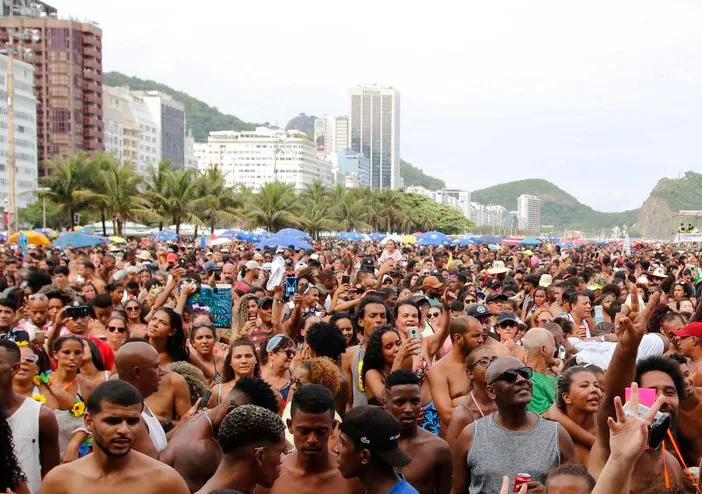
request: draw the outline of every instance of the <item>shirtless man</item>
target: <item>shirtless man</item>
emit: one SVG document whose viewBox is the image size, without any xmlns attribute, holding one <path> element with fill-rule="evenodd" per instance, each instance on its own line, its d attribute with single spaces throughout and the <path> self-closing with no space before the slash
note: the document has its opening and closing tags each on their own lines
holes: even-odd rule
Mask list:
<svg viewBox="0 0 702 494">
<path fill-rule="evenodd" d="M 197 416 L 192 420 L 181 425 L 174 433 L 165 450 L 161 452 L 159 459 L 176 470 L 185 480 L 191 492 L 198 491 L 214 473 L 221 459 L 221 450 L 216 440 L 219 429 L 227 414 L 240 405 L 253 404 L 277 412 L 278 404 L 275 394 L 267 383 L 261 379 L 253 377 L 249 378 L 244 377 L 239 380 L 223 402 L 211 409 Z"/>
<path fill-rule="evenodd" d="M 690 359 L 689 369 L 693 377 L 694 386 L 702 386 L 702 322 L 691 322 L 681 329 L 672 331 L 673 339 L 674 343 L 680 352 Z"/>
<path fill-rule="evenodd" d="M 86 427 L 93 437 L 94 447 L 93 453 L 73 462 L 62 465 L 52 470 L 45 478 L 39 494 L 68 494 L 89 492 L 95 494 L 122 492 L 130 492 L 144 494 L 157 494 L 165 492 L 172 494 L 188 494 L 187 486 L 180 476 L 171 468 L 143 454 L 131 449 L 142 425 L 140 416 L 143 406 L 143 400 L 138 390 L 133 386 L 121 380 L 109 380 L 96 387 L 88 400 L 86 413 L 84 419 Z"/>
<path fill-rule="evenodd" d="M 218 441 L 222 450 L 222 459 L 215 473 L 196 494 L 209 494 L 220 489 L 233 489 L 242 493 L 251 493 L 257 484 L 270 489 L 280 473 L 281 456 L 285 446 L 284 425 L 279 417 L 272 411 L 253 405 L 243 405 L 231 411 L 224 419 L 218 433 Z"/>
<path fill-rule="evenodd" d="M 483 329 L 478 319 L 468 316 L 461 316 L 452 320 L 449 332 L 452 342 L 452 347 L 450 353 L 436 363 L 430 370 L 428 376 L 431 393 L 433 400 L 444 426 L 450 422 L 452 413 L 455 407 L 470 390 L 470 381 L 466 372 L 465 361 L 470 352 L 483 344 Z"/>
<path fill-rule="evenodd" d="M 280 476 L 273 485 L 270 494 L 287 494 L 291 492 L 298 494 L 318 494 L 322 492 L 332 492 L 336 494 L 361 494 L 363 489 L 356 479 L 345 480 L 337 468 L 335 456 L 328 449 L 329 438 L 337 425 L 334 421 L 335 402 L 332 393 L 324 386 L 317 384 L 307 384 L 294 394 L 291 409 L 291 418 L 287 420 L 287 426 L 294 438 L 295 452 L 286 458 L 282 465 Z M 257 488 L 257 494 L 263 491 Z"/>
<path fill-rule="evenodd" d="M 444 440 L 417 426 L 417 420 L 421 405 L 420 382 L 413 372 L 405 370 L 397 370 L 388 375 L 385 382 L 385 389 L 384 404 L 387 409 L 400 423 L 400 448 L 413 459 L 409 464 L 399 469 L 410 484 L 422 494 L 448 494 L 451 488 L 451 480 L 452 458 L 448 444 Z"/>
<path fill-rule="evenodd" d="M 693 377 L 688 366 L 688 361 L 686 357 L 680 354 L 673 354 L 669 357 L 677 362 L 680 370 L 685 380 L 685 396 L 680 402 L 677 425 L 677 429 L 680 448 L 684 459 L 687 465 L 698 465 L 702 459 L 702 425 L 699 419 L 702 415 L 702 388 L 693 386 Z"/>
<path fill-rule="evenodd" d="M 446 432 L 446 439 L 451 447 L 453 448 L 458 437 L 465 427 L 474 421 L 490 414 L 497 410 L 496 404 L 487 392 L 486 373 L 487 368 L 498 356 L 493 347 L 484 345 L 477 348 L 470 353 L 466 361 L 466 366 L 472 383 L 470 394 L 464 397 L 456 407 Z"/>
<path fill-rule="evenodd" d="M 358 345 L 352 346 L 348 348 L 342 357 L 342 370 L 346 378 L 347 382 L 351 383 L 352 390 L 348 409 L 367 403 L 366 393 L 359 388 L 360 381 L 359 376 L 362 361 L 365 354 L 366 344 L 370 336 L 374 329 L 388 323 L 388 311 L 382 300 L 377 297 L 366 297 L 357 305 L 355 316 L 357 325 L 362 331 L 362 342 Z"/>
<path fill-rule="evenodd" d="M 478 319 L 483 329 L 483 336 L 484 344 L 491 347 L 496 351 L 498 356 L 507 356 L 512 354 L 507 347 L 498 341 L 498 335 L 495 333 L 491 333 L 492 325 L 492 314 L 485 305 L 479 304 L 470 304 L 466 309 L 467 315 Z"/>
<path fill-rule="evenodd" d="M 115 357 L 115 368 L 119 379 L 128 382 L 138 389 L 142 397 L 146 398 L 158 390 L 163 374 L 159 361 L 158 354 L 152 346 L 142 341 L 132 341 L 124 344 L 117 351 Z M 165 449 L 167 442 L 166 435 L 157 418 L 145 403 L 141 415 L 141 425 L 135 431 L 131 446 L 137 451 L 158 459 L 159 452 Z"/>
</svg>

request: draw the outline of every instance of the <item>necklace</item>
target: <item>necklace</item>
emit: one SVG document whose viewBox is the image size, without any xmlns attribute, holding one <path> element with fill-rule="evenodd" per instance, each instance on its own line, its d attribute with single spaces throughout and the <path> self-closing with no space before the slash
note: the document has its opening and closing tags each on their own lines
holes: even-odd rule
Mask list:
<svg viewBox="0 0 702 494">
<path fill-rule="evenodd" d="M 69 388 L 77 381 L 78 377 L 77 375 L 68 383 L 63 383 L 62 386 L 64 390 L 64 391 L 68 391 Z M 51 385 L 51 384 L 54 380 L 57 374 L 58 373 L 53 373 L 50 379 L 48 384 Z"/>
<path fill-rule="evenodd" d="M 473 402 L 477 408 L 482 418 L 483 417 L 484 418 L 485 417 L 484 413 L 482 409 L 478 403 L 473 392 L 472 389 L 470 395 Z"/>
</svg>

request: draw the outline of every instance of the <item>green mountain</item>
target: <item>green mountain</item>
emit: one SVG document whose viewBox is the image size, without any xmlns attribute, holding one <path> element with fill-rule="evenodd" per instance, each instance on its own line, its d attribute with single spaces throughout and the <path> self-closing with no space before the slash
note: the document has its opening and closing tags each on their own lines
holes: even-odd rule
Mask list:
<svg viewBox="0 0 702 494">
<path fill-rule="evenodd" d="M 608 213 L 597 211 L 581 203 L 574 197 L 550 182 L 542 179 L 526 179 L 497 185 L 471 192 L 471 201 L 486 204 L 502 205 L 511 211 L 517 209 L 517 197 L 522 194 L 530 194 L 539 196 L 542 202 L 541 217 L 541 225 L 553 225 L 555 230 L 569 229 L 582 230 L 589 234 L 598 233 L 602 229 L 609 229 L 616 225 L 632 225 L 636 220 L 638 210 L 625 211 L 620 213 Z"/>
<path fill-rule="evenodd" d="M 702 188 L 702 174 L 688 171 L 682 177 L 677 179 L 665 178 L 660 179 L 639 211 L 636 228 L 642 235 L 648 238 L 663 239 L 669 240 L 677 231 L 681 222 L 690 223 L 702 230 L 702 218 L 676 216 L 679 210 L 702 210 L 702 196 L 699 192 Z"/>
<path fill-rule="evenodd" d="M 137 77 L 128 76 L 118 72 L 105 72 L 104 77 L 104 84 L 108 86 L 127 86 L 135 90 L 158 90 L 183 103 L 185 108 L 188 129 L 192 130 L 195 141 L 200 142 L 206 142 L 210 130 L 253 130 L 258 124 L 245 122 L 235 116 L 222 113 L 217 108 L 210 105 L 181 91 L 176 90 L 164 84 L 150 80 L 144 80 Z"/>
<path fill-rule="evenodd" d="M 404 182 L 404 186 L 422 186 L 430 190 L 437 190 L 445 188 L 446 186 L 444 181 L 425 174 L 422 169 L 414 166 L 411 163 L 401 160 L 400 174 Z"/>
</svg>

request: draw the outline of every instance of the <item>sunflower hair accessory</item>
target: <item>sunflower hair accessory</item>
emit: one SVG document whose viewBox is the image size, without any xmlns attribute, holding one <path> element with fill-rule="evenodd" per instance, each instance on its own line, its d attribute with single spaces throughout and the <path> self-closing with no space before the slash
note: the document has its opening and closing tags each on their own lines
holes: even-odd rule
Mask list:
<svg viewBox="0 0 702 494">
<path fill-rule="evenodd" d="M 25 347 L 29 346 L 29 342 L 27 340 L 24 340 L 16 342 L 16 345 L 19 347 Z"/>
<path fill-rule="evenodd" d="M 84 415 L 85 411 L 85 405 L 82 401 L 78 401 L 73 404 L 73 405 L 70 411 L 73 416 L 77 417 L 81 417 Z"/>
<path fill-rule="evenodd" d="M 33 400 L 38 402 L 42 404 L 45 404 L 47 401 L 45 397 L 41 394 L 40 393 L 38 394 L 33 394 L 31 397 Z"/>
</svg>

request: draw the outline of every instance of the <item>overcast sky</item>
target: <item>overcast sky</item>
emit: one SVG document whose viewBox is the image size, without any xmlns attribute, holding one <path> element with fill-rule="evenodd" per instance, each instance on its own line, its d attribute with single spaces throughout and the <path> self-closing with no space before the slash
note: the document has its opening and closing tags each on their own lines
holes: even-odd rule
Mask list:
<svg viewBox="0 0 702 494">
<path fill-rule="evenodd" d="M 416 8 L 405 1 L 375 0 L 338 1 L 216 0 L 191 3 L 150 0 L 46 0 L 63 14 L 97 21 L 103 29 L 103 68 L 158 81 L 186 92 L 245 120 L 285 123 L 296 114 L 348 114 L 348 88 L 363 82 L 391 85 L 401 91 L 401 151 L 402 157 L 453 186 L 471 190 L 522 178 L 547 178 L 595 209 L 614 211 L 639 207 L 659 178 L 702 168 L 702 3 L 696 0 L 667 2 L 657 0 L 565 2 L 561 1 L 446 1 L 416 2 Z"/>
</svg>

